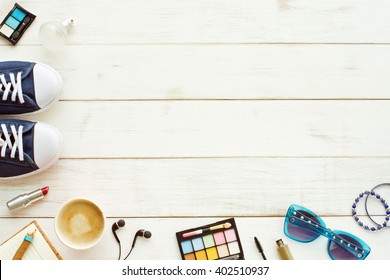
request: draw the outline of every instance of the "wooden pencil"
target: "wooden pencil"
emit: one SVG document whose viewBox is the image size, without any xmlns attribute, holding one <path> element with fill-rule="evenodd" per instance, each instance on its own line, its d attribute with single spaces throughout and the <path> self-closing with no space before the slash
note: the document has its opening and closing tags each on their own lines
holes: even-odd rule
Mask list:
<svg viewBox="0 0 390 280">
<path fill-rule="evenodd" d="M 36 230 L 35 230 L 31 233 L 27 233 L 25 236 L 23 241 L 19 247 L 13 258 L 13 260 L 21 260 L 23 256 L 29 247 L 31 243 L 32 242 L 36 232 Z"/>
</svg>

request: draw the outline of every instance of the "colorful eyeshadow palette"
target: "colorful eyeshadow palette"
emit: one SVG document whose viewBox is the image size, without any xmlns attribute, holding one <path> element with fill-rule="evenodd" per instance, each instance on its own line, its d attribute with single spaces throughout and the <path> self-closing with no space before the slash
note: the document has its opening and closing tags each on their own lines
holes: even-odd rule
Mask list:
<svg viewBox="0 0 390 280">
<path fill-rule="evenodd" d="M 236 225 L 234 218 L 224 220 L 211 224 L 178 232 L 176 234 L 181 254 L 183 260 L 243 260 L 244 256 Z"/>
<path fill-rule="evenodd" d="M 0 25 L 0 35 L 9 41 L 11 44 L 16 45 L 24 33 L 34 20 L 36 16 L 32 14 L 26 10 L 16 3 L 13 8 L 5 18 Z"/>
</svg>

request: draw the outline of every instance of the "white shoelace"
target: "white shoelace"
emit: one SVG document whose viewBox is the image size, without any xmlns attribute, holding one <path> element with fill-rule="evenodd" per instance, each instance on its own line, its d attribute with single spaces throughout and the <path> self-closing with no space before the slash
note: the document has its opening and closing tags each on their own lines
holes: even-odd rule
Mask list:
<svg viewBox="0 0 390 280">
<path fill-rule="evenodd" d="M 9 74 L 10 79 L 11 83 L 7 83 L 4 74 L 0 74 L 0 93 L 2 92 L 3 93 L 2 100 L 5 101 L 8 99 L 8 96 L 11 90 L 12 85 L 13 89 L 11 96 L 11 101 L 16 101 L 17 96 L 20 101 L 20 103 L 24 104 L 24 101 L 22 89 L 22 82 L 21 75 L 22 77 L 22 72 L 18 72 L 16 76 L 16 81 L 15 79 L 15 75 L 12 73 Z"/>
<path fill-rule="evenodd" d="M 1 149 L 0 156 L 5 158 L 7 147 L 12 150 L 11 151 L 10 158 L 15 158 L 16 151 L 18 150 L 19 154 L 19 160 L 22 161 L 24 160 L 23 143 L 23 126 L 19 126 L 17 131 L 14 124 L 10 126 L 12 134 L 14 139 L 14 143 L 11 142 L 11 138 L 6 125 L 5 124 L 1 124 L 1 128 L 2 132 L 0 130 L 0 137 L 4 135 L 5 139 L 6 140 L 4 140 L 0 138 L 0 145 Z"/>
</svg>

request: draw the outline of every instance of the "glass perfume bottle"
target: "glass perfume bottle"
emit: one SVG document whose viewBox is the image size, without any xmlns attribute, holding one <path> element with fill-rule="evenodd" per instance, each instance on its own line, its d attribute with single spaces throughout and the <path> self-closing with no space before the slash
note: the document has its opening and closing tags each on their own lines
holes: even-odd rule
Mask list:
<svg viewBox="0 0 390 280">
<path fill-rule="evenodd" d="M 42 44 L 45 48 L 53 52 L 61 50 L 66 43 L 66 39 L 68 34 L 69 29 L 73 26 L 74 22 L 73 19 L 67 19 L 60 22 L 56 22 L 52 21 L 44 23 L 40 28 L 39 33 L 39 37 Z"/>
</svg>

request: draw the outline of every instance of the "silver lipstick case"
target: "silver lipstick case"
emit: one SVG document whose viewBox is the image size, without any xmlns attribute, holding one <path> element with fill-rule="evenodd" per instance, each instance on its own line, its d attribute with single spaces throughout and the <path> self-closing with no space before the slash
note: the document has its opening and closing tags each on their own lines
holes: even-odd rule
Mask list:
<svg viewBox="0 0 390 280">
<path fill-rule="evenodd" d="M 6 203 L 9 210 L 15 210 L 26 207 L 32 203 L 43 198 L 43 194 L 40 188 L 36 190 L 29 193 L 20 195 L 14 198 Z"/>
</svg>

